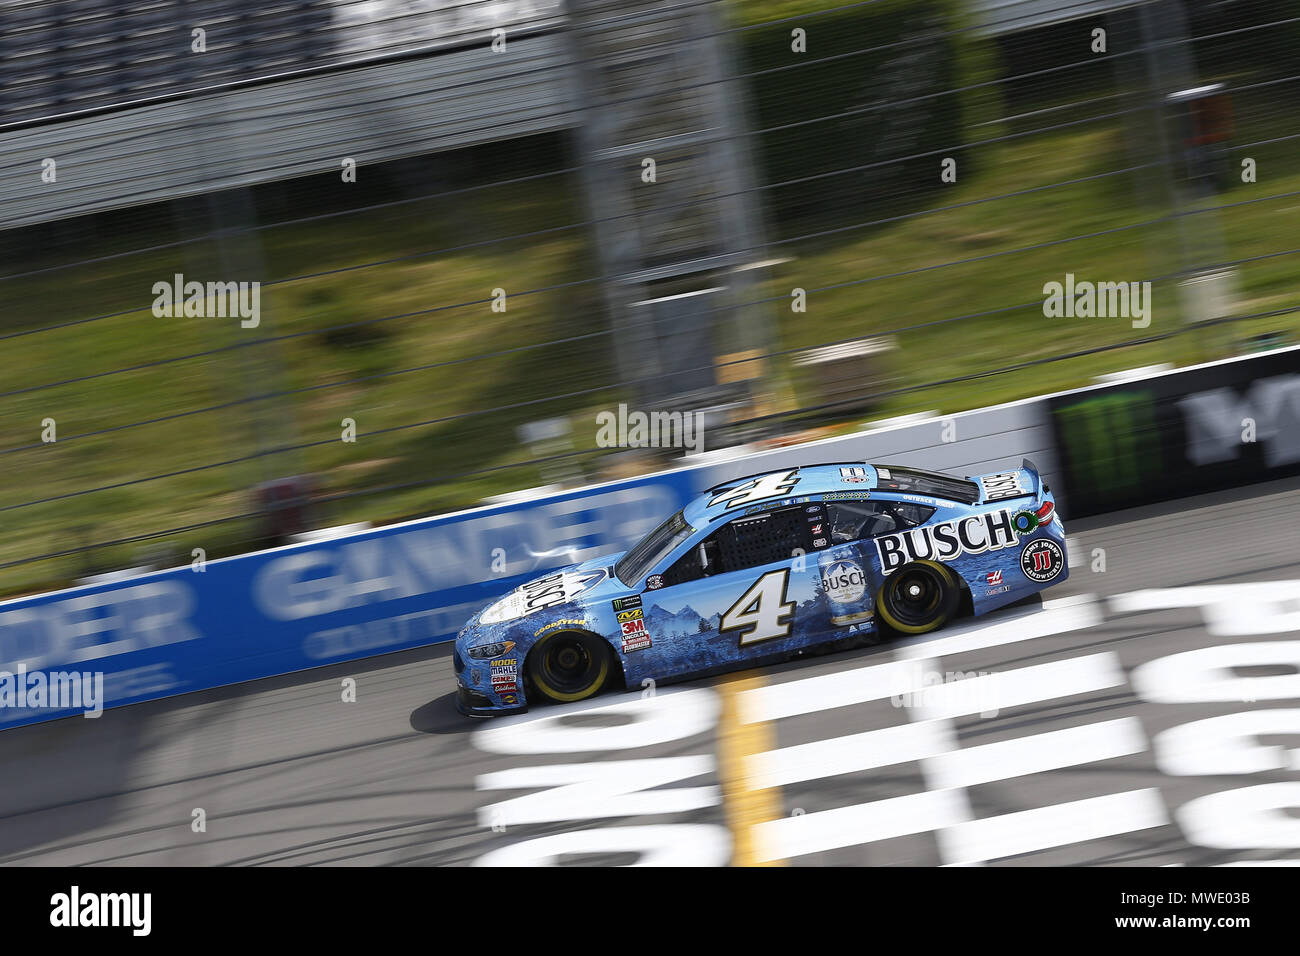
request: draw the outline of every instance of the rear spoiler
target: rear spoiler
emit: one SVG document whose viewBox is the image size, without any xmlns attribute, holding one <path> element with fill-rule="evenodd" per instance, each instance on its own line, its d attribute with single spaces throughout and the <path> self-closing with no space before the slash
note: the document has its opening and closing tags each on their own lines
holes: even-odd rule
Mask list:
<svg viewBox="0 0 1300 956">
<path fill-rule="evenodd" d="M 968 479 L 974 482 L 980 491 L 980 504 L 1009 502 L 1032 496 L 1036 501 L 1041 497 L 1044 485 L 1038 468 L 1031 459 L 1023 458 L 1020 470 L 1028 473 L 1029 477 L 1028 488 L 1018 472 L 1005 471 Z M 986 482 L 990 478 L 1000 479 L 992 489 Z"/>
<path fill-rule="evenodd" d="M 1043 483 L 1039 469 L 1033 461 L 1027 457 L 1022 460 L 1021 468 L 1030 474 L 1031 480 L 1031 488 L 1035 501 L 1041 497 L 1043 489 Z"/>
</svg>

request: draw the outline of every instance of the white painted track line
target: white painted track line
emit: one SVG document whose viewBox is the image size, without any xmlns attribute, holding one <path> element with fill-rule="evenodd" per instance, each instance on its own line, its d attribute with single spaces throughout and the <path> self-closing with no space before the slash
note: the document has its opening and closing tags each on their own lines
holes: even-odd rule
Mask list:
<svg viewBox="0 0 1300 956">
<path fill-rule="evenodd" d="M 1104 838 L 1169 824 L 1168 815 L 1158 790 L 1149 788 L 1113 794 L 960 823 L 947 831 L 944 843 L 949 856 L 945 862 L 950 865 L 962 865 L 1020 855 L 1066 845 Z"/>
<path fill-rule="evenodd" d="M 1146 750 L 1145 736 L 1137 717 L 1124 718 L 961 749 L 952 749 L 930 758 L 927 764 L 927 779 L 933 787 L 963 788 L 1061 768 L 1080 765 L 1140 753 Z"/>
<path fill-rule="evenodd" d="M 762 842 L 769 859 L 791 858 L 841 847 L 873 842 L 960 824 L 965 818 L 964 801 L 951 791 L 927 791 L 863 804 L 788 817 L 763 823 L 760 827 Z"/>
</svg>

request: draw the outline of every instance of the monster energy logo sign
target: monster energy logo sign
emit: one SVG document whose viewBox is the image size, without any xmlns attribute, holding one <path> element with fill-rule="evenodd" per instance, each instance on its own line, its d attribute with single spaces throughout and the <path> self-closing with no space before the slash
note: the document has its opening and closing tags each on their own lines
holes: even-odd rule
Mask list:
<svg viewBox="0 0 1300 956">
<path fill-rule="evenodd" d="M 1089 397 L 1054 411 L 1073 481 L 1072 494 L 1106 504 L 1136 493 L 1146 484 L 1158 479 L 1162 461 L 1161 440 L 1154 417 L 1154 397 L 1150 391 L 1111 393 Z"/>
</svg>

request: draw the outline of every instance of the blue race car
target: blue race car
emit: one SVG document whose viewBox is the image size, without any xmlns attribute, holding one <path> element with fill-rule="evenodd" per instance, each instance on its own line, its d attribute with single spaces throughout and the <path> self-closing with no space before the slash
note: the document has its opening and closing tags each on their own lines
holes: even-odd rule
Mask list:
<svg viewBox="0 0 1300 956">
<path fill-rule="evenodd" d="M 646 678 L 662 682 L 739 669 L 893 633 L 920 634 L 941 627 L 963 608 L 978 615 L 1018 601 L 1068 577 L 1064 529 L 1036 466 L 1026 458 L 1020 469 L 964 478 L 899 466 L 844 463 L 803 466 L 725 482 L 703 493 L 625 552 L 576 564 L 524 584 L 477 613 L 457 636 L 453 657 L 461 713 L 483 717 L 524 710 L 529 701 L 573 702 L 591 697 L 612 684 L 639 687 Z"/>
</svg>

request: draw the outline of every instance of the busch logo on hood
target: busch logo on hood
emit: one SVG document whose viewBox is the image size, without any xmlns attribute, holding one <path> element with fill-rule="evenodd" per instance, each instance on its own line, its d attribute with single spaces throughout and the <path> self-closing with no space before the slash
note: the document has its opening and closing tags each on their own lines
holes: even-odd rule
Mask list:
<svg viewBox="0 0 1300 956">
<path fill-rule="evenodd" d="M 528 582 L 494 603 L 483 612 L 480 618 L 481 624 L 496 624 L 521 618 L 532 613 L 569 602 L 605 579 L 608 572 L 604 569 L 585 571 L 565 570 Z"/>
</svg>

